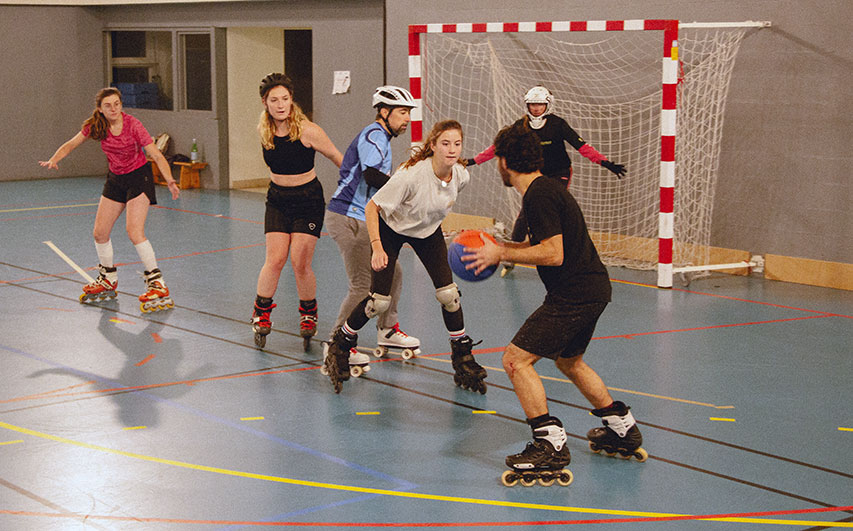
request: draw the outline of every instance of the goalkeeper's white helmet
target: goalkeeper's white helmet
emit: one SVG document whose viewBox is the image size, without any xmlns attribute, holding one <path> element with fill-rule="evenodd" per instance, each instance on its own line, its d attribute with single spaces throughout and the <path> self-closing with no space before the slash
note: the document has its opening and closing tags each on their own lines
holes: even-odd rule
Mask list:
<svg viewBox="0 0 853 531">
<path fill-rule="evenodd" d="M 404 107 L 415 108 L 417 105 L 412 95 L 407 89 L 395 86 L 387 85 L 376 88 L 372 99 L 374 108 L 382 105 L 390 107 Z"/>
<path fill-rule="evenodd" d="M 553 102 L 553 96 L 549 90 L 543 86 L 537 85 L 528 90 L 524 97 L 526 111 L 531 128 L 536 129 L 540 129 L 545 123 L 547 115 L 551 113 Z M 539 116 L 532 116 L 527 105 L 532 103 L 546 104 L 545 111 Z"/>
</svg>

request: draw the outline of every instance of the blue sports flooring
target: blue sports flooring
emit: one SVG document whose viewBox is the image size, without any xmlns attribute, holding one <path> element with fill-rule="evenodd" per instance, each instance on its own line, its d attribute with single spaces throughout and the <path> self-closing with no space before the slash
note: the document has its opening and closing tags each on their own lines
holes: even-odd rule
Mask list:
<svg viewBox="0 0 853 531">
<path fill-rule="evenodd" d="M 403 329 L 421 339 L 423 354 L 407 363 L 394 356 L 374 362 L 366 376 L 346 382 L 339 396 L 319 370 L 323 352 L 319 341 L 303 352 L 292 271 L 286 266 L 277 292 L 273 331 L 264 350 L 256 349 L 248 322 L 264 253 L 262 193 L 188 190 L 175 202 L 159 187 L 160 205 L 150 210 L 147 231 L 177 306 L 171 311 L 141 315 L 137 298 L 143 287 L 138 259 L 120 221 L 113 233 L 120 292 L 116 300 L 94 306 L 78 303 L 83 279 L 42 241 L 50 241 L 92 275 L 96 259 L 91 234 L 102 178 L 2 183 L 0 222 L 0 530 L 105 529 L 413 528 L 557 529 L 586 524 L 613 530 L 821 529 L 853 526 L 853 366 L 850 292 L 718 274 L 669 290 L 657 290 L 653 273 L 612 268 L 613 300 L 601 319 L 586 358 L 619 399 L 631 405 L 651 456 L 644 464 L 591 453 L 583 436 L 598 424 L 580 393 L 545 359 L 537 366 L 549 396 L 551 413 L 561 418 L 568 432 L 574 482 L 569 486 L 502 487 L 505 455 L 521 451 L 531 434 L 500 362 L 502 349 L 545 295 L 534 269 L 518 267 L 509 277 L 460 284 L 467 327 L 479 362 L 490 370 L 486 396 L 454 387 L 446 334 L 430 280 L 409 248 L 401 256 L 405 277 L 400 312 Z M 320 338 L 326 338 L 348 283 L 333 239 L 322 236 L 313 261 L 319 284 Z M 372 324 L 362 330 L 360 345 L 373 347 Z"/>
</svg>

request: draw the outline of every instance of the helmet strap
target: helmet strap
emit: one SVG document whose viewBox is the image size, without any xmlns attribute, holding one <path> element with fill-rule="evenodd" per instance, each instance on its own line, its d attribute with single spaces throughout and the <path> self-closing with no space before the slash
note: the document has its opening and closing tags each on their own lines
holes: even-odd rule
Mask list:
<svg viewBox="0 0 853 531">
<path fill-rule="evenodd" d="M 393 111 L 394 107 L 384 106 L 380 108 L 379 113 L 382 120 L 388 133 L 394 138 L 398 136 L 397 134 L 391 126 L 388 119 Z M 381 112 L 382 108 L 388 109 L 388 113 L 387 116 L 383 116 Z"/>
</svg>

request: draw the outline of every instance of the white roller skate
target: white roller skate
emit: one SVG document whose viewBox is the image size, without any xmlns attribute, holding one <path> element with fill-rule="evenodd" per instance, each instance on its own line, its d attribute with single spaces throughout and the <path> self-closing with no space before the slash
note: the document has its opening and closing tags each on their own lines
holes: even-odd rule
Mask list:
<svg viewBox="0 0 853 531">
<path fill-rule="evenodd" d="M 156 268 L 151 271 L 145 271 L 144 275 L 147 291 L 139 296 L 140 306 L 140 310 L 144 313 L 170 309 L 174 307 L 174 303 L 172 299 L 169 295 L 169 291 L 162 279 L 162 275 L 159 269 Z"/>
<path fill-rule="evenodd" d="M 114 267 L 106 267 L 99 264 L 99 274 L 96 280 L 88 284 L 83 287 L 83 292 L 79 297 L 80 303 L 95 302 L 99 302 L 105 300 L 116 298 L 117 278 L 117 269 Z"/>
<path fill-rule="evenodd" d="M 375 357 L 380 358 L 386 355 L 390 349 L 399 350 L 403 359 L 407 360 L 421 353 L 419 340 L 416 337 L 410 336 L 400 330 L 398 322 L 391 328 L 377 328 L 377 346 L 373 352 Z"/>
<path fill-rule="evenodd" d="M 360 352 L 355 348 L 350 349 L 349 360 L 350 375 L 355 378 L 359 377 L 363 374 L 370 371 L 371 369 L 369 365 L 370 357 L 363 353 Z M 323 343 L 324 366 L 321 366 L 321 373 L 328 376 L 328 371 L 325 360 L 328 355 L 329 343 Z"/>
</svg>

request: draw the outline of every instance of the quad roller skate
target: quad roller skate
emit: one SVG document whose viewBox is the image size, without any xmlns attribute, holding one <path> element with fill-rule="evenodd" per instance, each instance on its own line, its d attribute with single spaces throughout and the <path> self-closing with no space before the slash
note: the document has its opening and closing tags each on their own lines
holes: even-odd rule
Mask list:
<svg viewBox="0 0 853 531">
<path fill-rule="evenodd" d="M 299 309 L 300 315 L 300 334 L 303 339 L 303 350 L 308 351 L 310 347 L 311 338 L 317 333 L 317 325 L 318 319 L 316 305 L 311 310 L 307 310 L 300 305 Z"/>
<path fill-rule="evenodd" d="M 329 377 L 334 387 L 335 393 L 340 393 L 342 388 L 342 382 L 347 381 L 351 375 L 349 363 L 351 350 L 354 349 L 357 343 L 357 335 L 350 336 L 340 329 L 337 329 L 334 334 L 332 340 L 329 345 L 328 354 L 325 356 L 324 363 L 325 372 Z"/>
<path fill-rule="evenodd" d="M 618 456 L 624 459 L 629 459 L 633 457 L 640 462 L 644 462 L 648 457 L 647 451 L 641 447 L 643 440 L 634 418 L 630 412 L 630 408 L 621 402 L 617 401 L 607 408 L 593 410 L 592 414 L 601 418 L 605 427 L 594 428 L 588 432 L 587 436 L 591 450 L 597 453 L 604 451 L 608 457 Z"/>
<path fill-rule="evenodd" d="M 266 307 L 260 307 L 256 301 L 253 315 L 251 322 L 254 333 L 254 342 L 258 348 L 265 348 L 266 336 L 269 335 L 273 324 L 270 319 L 271 310 L 277 306 L 277 305 L 270 303 L 270 305 Z"/>
<path fill-rule="evenodd" d="M 534 430 L 534 438 L 532 442 L 527 443 L 525 450 L 520 453 L 507 456 L 506 463 L 510 470 L 505 470 L 501 476 L 501 481 L 504 486 L 511 487 L 516 485 L 520 481 L 522 486 L 529 487 L 537 483 L 543 486 L 551 486 L 556 482 L 561 486 L 567 486 L 573 482 L 573 475 L 570 470 L 563 468 L 571 462 L 569 449 L 565 446 L 566 436 L 564 429 L 558 424 L 550 424 Z"/>
<path fill-rule="evenodd" d="M 421 353 L 419 341 L 417 338 L 408 335 L 400 330 L 398 322 L 391 328 L 377 328 L 377 346 L 372 353 L 375 357 L 380 358 L 388 354 L 390 349 L 399 350 L 403 359 L 408 360 Z"/>
<path fill-rule="evenodd" d="M 159 269 L 156 268 L 151 271 L 145 271 L 144 275 L 147 291 L 143 294 L 139 296 L 140 306 L 141 313 L 147 313 L 170 309 L 174 307 L 174 303 L 169 294 L 169 291 L 162 279 L 162 275 Z"/>
<path fill-rule="evenodd" d="M 117 284 L 117 269 L 114 267 L 106 267 L 99 264 L 99 274 L 97 279 L 83 287 L 83 292 L 79 297 L 80 303 L 94 302 L 98 302 L 115 298 L 117 296 L 116 292 Z"/>
<path fill-rule="evenodd" d="M 349 355 L 349 365 L 350 375 L 356 379 L 365 373 L 371 370 L 369 363 L 370 359 L 368 355 L 360 352 L 355 348 L 351 348 Z M 330 343 L 323 343 L 324 364 L 320 369 L 321 373 L 328 376 L 328 370 L 324 360 L 328 355 L 329 347 Z"/>
<path fill-rule="evenodd" d="M 484 380 L 487 376 L 486 370 L 475 361 L 471 353 L 473 345 L 475 345 L 469 336 L 466 335 L 458 339 L 451 339 L 451 359 L 453 368 L 455 372 L 454 377 L 454 381 L 457 386 L 473 391 L 477 391 L 482 394 L 486 394 L 486 384 Z"/>
<path fill-rule="evenodd" d="M 501 278 L 505 278 L 508 274 L 512 272 L 515 267 L 515 263 L 503 263 L 502 268 L 500 274 Z"/>
</svg>

